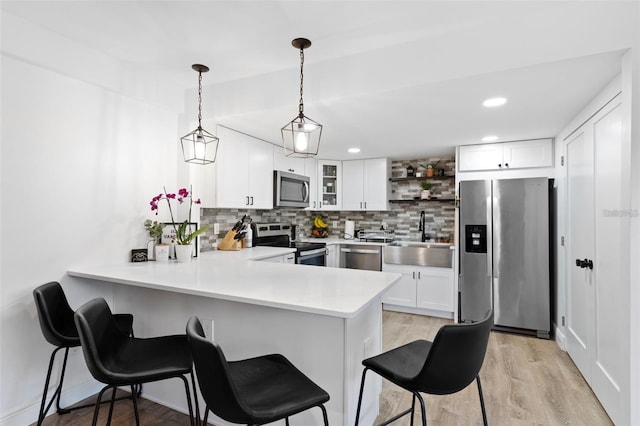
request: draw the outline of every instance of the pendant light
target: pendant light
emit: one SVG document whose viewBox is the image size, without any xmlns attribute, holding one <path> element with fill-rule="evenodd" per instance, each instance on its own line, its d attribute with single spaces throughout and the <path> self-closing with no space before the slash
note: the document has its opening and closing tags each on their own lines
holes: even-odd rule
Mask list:
<svg viewBox="0 0 640 426">
<path fill-rule="evenodd" d="M 299 112 L 295 118 L 281 129 L 284 151 L 286 156 L 304 158 L 311 157 L 318 154 L 319 147 L 322 130 L 322 125 L 309 118 L 304 115 L 303 92 L 303 81 L 304 49 L 311 47 L 311 41 L 304 38 L 297 38 L 292 41 L 292 46 L 300 50 L 300 89 Z"/>
<path fill-rule="evenodd" d="M 194 130 L 181 138 L 182 149 L 185 162 L 199 164 L 203 165 L 215 162 L 219 140 L 216 136 L 203 129 L 201 125 L 202 81 L 202 73 L 210 71 L 207 66 L 199 64 L 195 64 L 191 67 L 199 73 L 198 88 L 198 127 Z"/>
</svg>

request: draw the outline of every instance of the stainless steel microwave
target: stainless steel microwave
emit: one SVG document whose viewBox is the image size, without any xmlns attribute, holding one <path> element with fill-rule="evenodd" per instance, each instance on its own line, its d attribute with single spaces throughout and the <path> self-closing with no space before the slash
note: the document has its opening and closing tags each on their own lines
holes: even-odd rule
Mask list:
<svg viewBox="0 0 640 426">
<path fill-rule="evenodd" d="M 309 207 L 309 188 L 310 178 L 307 176 L 299 175 L 282 171 L 274 170 L 274 207 L 304 208 Z"/>
</svg>

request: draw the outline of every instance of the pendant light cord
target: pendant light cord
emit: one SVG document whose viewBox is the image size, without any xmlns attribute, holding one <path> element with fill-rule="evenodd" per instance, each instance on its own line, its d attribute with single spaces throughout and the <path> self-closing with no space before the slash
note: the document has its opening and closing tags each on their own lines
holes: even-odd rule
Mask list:
<svg viewBox="0 0 640 426">
<path fill-rule="evenodd" d="M 198 100 L 198 129 L 201 129 L 201 113 L 202 107 L 201 109 L 202 89 L 202 71 L 199 71 L 199 79 Z"/>
<path fill-rule="evenodd" d="M 300 48 L 300 90 L 299 111 L 299 117 L 304 117 L 303 110 L 304 112 L 303 97 L 303 80 L 304 76 L 303 72 L 304 58 L 304 48 Z"/>
</svg>

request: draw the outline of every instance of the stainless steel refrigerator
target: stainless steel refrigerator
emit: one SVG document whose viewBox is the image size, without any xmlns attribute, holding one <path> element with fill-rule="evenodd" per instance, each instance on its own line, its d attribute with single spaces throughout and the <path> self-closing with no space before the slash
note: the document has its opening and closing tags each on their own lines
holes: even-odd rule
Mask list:
<svg viewBox="0 0 640 426">
<path fill-rule="evenodd" d="M 459 322 L 473 322 L 481 320 L 491 307 L 494 312 L 494 328 L 537 335 L 542 338 L 549 338 L 551 329 L 551 293 L 552 265 L 551 228 L 553 213 L 552 180 L 544 178 L 460 181 L 459 194 L 460 199 L 459 220 L 460 249 L 459 258 Z"/>
</svg>

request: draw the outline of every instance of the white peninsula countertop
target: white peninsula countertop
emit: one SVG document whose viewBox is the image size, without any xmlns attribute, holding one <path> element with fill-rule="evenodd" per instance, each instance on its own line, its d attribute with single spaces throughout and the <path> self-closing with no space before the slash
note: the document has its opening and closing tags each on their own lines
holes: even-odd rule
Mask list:
<svg viewBox="0 0 640 426">
<path fill-rule="evenodd" d="M 115 283 L 258 305 L 345 318 L 353 318 L 372 301 L 400 278 L 400 274 L 289 264 L 280 264 L 245 260 L 290 253 L 292 249 L 272 249 L 268 254 L 260 253 L 255 248 L 231 252 L 214 251 L 202 253 L 190 263 L 178 263 L 172 260 L 166 263 L 156 262 L 126 263 L 109 265 L 77 266 L 69 268 L 67 275 Z"/>
<path fill-rule="evenodd" d="M 363 359 L 382 352 L 382 295 L 402 274 L 258 261 L 291 253 L 292 249 L 256 247 L 233 252 L 216 251 L 204 252 L 188 263 L 166 262 L 125 263 L 108 265 L 85 265 L 70 267 L 67 274 L 75 279 L 103 282 L 105 298 L 112 295 L 114 312 L 132 312 L 135 317 L 136 336 L 143 337 L 182 333 L 188 319 L 195 314 L 202 320 L 209 337 L 213 337 L 223 348 L 228 359 L 243 359 L 267 353 L 281 353 L 330 394 L 331 399 L 326 406 L 331 425 L 352 425 L 354 421 Z M 186 412 L 183 393 L 170 383 L 158 382 L 145 387 L 146 395 L 158 402 Z M 381 380 L 373 378 L 367 381 L 361 419 L 363 424 L 372 424 L 378 413 L 378 398 L 381 388 Z M 292 424 L 320 426 L 323 422 L 320 410 L 308 410 L 292 418 Z M 214 417 L 214 423 L 225 426 L 229 423 Z"/>
</svg>

